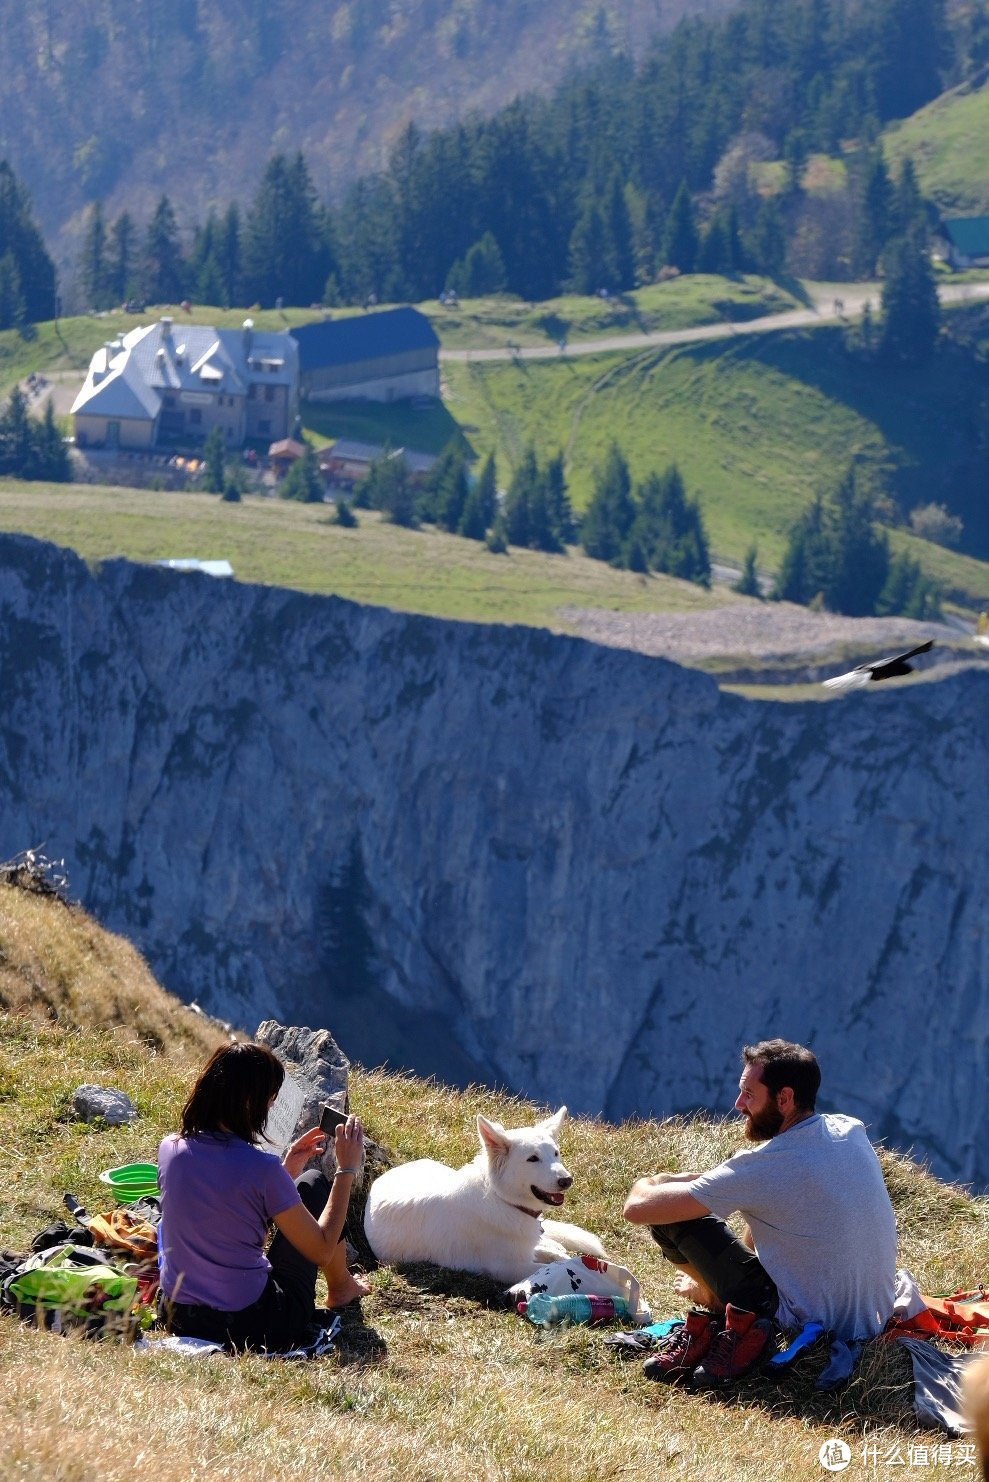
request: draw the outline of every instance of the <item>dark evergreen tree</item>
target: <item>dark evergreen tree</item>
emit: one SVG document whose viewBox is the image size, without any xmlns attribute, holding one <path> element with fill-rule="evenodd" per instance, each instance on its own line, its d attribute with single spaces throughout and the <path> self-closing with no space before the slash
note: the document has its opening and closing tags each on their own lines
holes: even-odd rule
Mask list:
<svg viewBox="0 0 989 1482">
<path fill-rule="evenodd" d="M 630 476 L 628 466 L 617 444 L 612 442 L 602 468 L 596 472 L 592 493 L 580 525 L 580 539 L 582 547 L 588 556 L 611 562 L 621 562 L 628 535 L 636 516 L 636 506 L 632 497 Z"/>
<path fill-rule="evenodd" d="M 477 540 L 483 540 L 494 522 L 497 508 L 496 471 L 494 455 L 489 453 L 479 477 L 471 486 L 460 523 L 459 532 L 462 536 Z"/>
<path fill-rule="evenodd" d="M 247 216 L 242 242 L 244 289 L 248 300 L 270 308 L 280 300 L 286 305 L 307 305 L 320 299 L 333 264 L 330 256 L 328 226 L 301 152 L 292 159 L 278 154 L 269 161 Z"/>
<path fill-rule="evenodd" d="M 638 489 L 637 510 L 623 549 L 624 564 L 632 565 L 633 554 L 649 569 L 708 585 L 710 580 L 710 563 L 707 540 L 699 507 L 696 501 L 688 499 L 681 474 L 676 465 L 672 465 L 662 475 L 650 474 Z"/>
<path fill-rule="evenodd" d="M 889 573 L 889 550 L 886 535 L 874 525 L 874 505 L 870 496 L 858 488 L 853 467 L 849 467 L 830 507 L 828 524 L 831 547 L 829 578 L 825 593 L 825 603 L 830 610 L 854 616 L 873 614 Z"/>
<path fill-rule="evenodd" d="M 941 619 L 941 595 L 937 584 L 925 576 L 918 562 L 913 560 L 904 552 L 900 552 L 890 564 L 887 579 L 876 603 L 876 612 L 881 615 L 900 615 L 923 621 Z"/>
<path fill-rule="evenodd" d="M 11 393 L 7 405 L 0 417 L 0 473 L 10 473 L 22 478 L 29 479 L 36 477 L 36 441 L 25 395 L 18 384 Z"/>
<path fill-rule="evenodd" d="M 573 293 L 587 295 L 595 293 L 600 289 L 617 287 L 613 270 L 613 258 L 603 216 L 596 200 L 589 196 L 585 201 L 571 235 L 568 259 L 569 271 L 566 287 Z"/>
<path fill-rule="evenodd" d="M 829 610 L 855 616 L 874 614 L 889 573 L 889 555 L 887 537 L 874 526 L 874 506 L 869 495 L 857 487 L 854 468 L 849 468 L 834 498 L 825 506 L 819 497 L 793 525 L 772 596 L 806 605 L 820 600 Z"/>
<path fill-rule="evenodd" d="M 116 296 L 111 285 L 111 275 L 108 257 L 107 236 L 102 203 L 98 201 L 92 204 L 86 218 L 79 266 L 80 282 L 88 307 L 95 310 L 104 310 L 113 303 Z"/>
<path fill-rule="evenodd" d="M 29 196 L 5 160 L 0 160 L 0 264 L 9 257 L 10 263 L 1 276 L 7 324 L 0 320 L 0 327 L 34 323 L 53 318 L 56 310 L 56 277 L 54 265 L 32 216 Z"/>
<path fill-rule="evenodd" d="M 109 230 L 107 248 L 107 280 L 113 303 L 122 304 L 131 297 L 135 268 L 136 233 L 132 219 L 127 211 L 123 211 L 114 221 Z"/>
<path fill-rule="evenodd" d="M 314 447 L 307 443 L 304 454 L 295 460 L 278 487 L 279 497 L 307 503 L 323 502 L 325 493 L 325 488 L 319 467 L 317 455 Z"/>
<path fill-rule="evenodd" d="M 226 450 L 223 432 L 219 426 L 214 426 L 210 431 L 205 441 L 203 452 L 204 469 L 203 488 L 208 492 L 221 493 L 225 486 L 225 458 Z"/>
<path fill-rule="evenodd" d="M 71 479 L 71 463 L 61 430 L 56 422 L 51 397 L 45 403 L 45 410 L 40 424 L 36 424 L 32 431 L 34 446 L 34 477 L 51 482 L 65 482 Z"/>
<path fill-rule="evenodd" d="M 389 522 L 407 528 L 418 528 L 419 522 L 418 500 L 405 461 L 400 452 L 386 450 L 373 464 L 355 495 L 355 504 L 379 510 Z"/>
<path fill-rule="evenodd" d="M 755 546 L 750 546 L 746 553 L 739 579 L 732 585 L 732 590 L 741 595 L 758 598 L 762 598 L 762 592 L 758 577 L 757 566 L 757 550 Z"/>
<path fill-rule="evenodd" d="M 21 288 L 20 276 L 16 260 L 12 252 L 8 251 L 0 257 L 0 330 L 19 328 L 27 322 L 26 304 Z"/>
<path fill-rule="evenodd" d="M 674 267 L 683 273 L 692 273 L 696 266 L 698 250 L 698 235 L 695 223 L 692 199 L 686 181 L 681 181 L 666 221 L 661 252 L 661 265 Z"/>
<path fill-rule="evenodd" d="M 752 229 L 744 238 L 743 256 L 750 264 L 753 270 L 773 276 L 782 272 L 785 266 L 787 245 L 785 223 L 778 202 L 772 198 L 762 203 Z"/>
<path fill-rule="evenodd" d="M 621 173 L 617 167 L 612 169 L 606 194 L 604 215 L 609 257 L 608 264 L 609 280 L 604 285 L 619 292 L 629 291 L 635 287 L 635 260 L 632 224 Z"/>
<path fill-rule="evenodd" d="M 533 508 L 540 476 L 535 450 L 529 445 L 514 472 L 507 491 L 503 508 L 504 534 L 509 544 L 520 547 L 529 547 L 534 533 Z"/>
<path fill-rule="evenodd" d="M 181 249 L 177 222 L 174 210 L 167 196 L 161 196 L 146 232 L 142 268 L 142 293 L 147 302 L 168 304 L 179 301 L 185 293 L 185 265 Z"/>
<path fill-rule="evenodd" d="M 879 337 L 879 354 L 888 361 L 909 365 L 924 365 L 933 355 L 940 327 L 940 309 L 935 278 L 924 233 L 916 231 L 910 235 L 893 239 L 888 245 L 884 254 L 885 274 L 882 293 L 882 319 Z"/>
<path fill-rule="evenodd" d="M 916 233 L 926 234 L 928 219 L 927 207 L 921 192 L 912 160 L 907 156 L 903 161 L 893 195 L 893 232 L 898 235 L 910 236 Z"/>
<path fill-rule="evenodd" d="M 543 475 L 548 524 L 553 544 L 546 549 L 562 549 L 576 539 L 576 524 L 567 490 L 563 453 L 558 453 L 548 460 Z"/>
<path fill-rule="evenodd" d="M 854 264 L 856 273 L 863 277 L 874 277 L 880 257 L 893 229 L 893 192 L 881 148 L 876 148 L 868 158 L 858 208 Z"/>
<path fill-rule="evenodd" d="M 446 288 L 462 297 L 469 298 L 480 297 L 504 292 L 507 285 L 504 261 L 497 243 L 491 232 L 486 232 L 479 240 L 471 245 L 464 258 L 457 261 L 447 275 Z"/>
</svg>

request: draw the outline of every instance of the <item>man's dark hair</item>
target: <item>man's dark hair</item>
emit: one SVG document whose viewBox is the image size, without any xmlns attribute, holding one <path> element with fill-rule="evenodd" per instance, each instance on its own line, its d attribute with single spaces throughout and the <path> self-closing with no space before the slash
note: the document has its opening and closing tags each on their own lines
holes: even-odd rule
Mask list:
<svg viewBox="0 0 989 1482">
<path fill-rule="evenodd" d="M 775 1097 L 787 1085 L 793 1090 L 795 1103 L 802 1110 L 813 1113 L 821 1080 L 821 1071 L 816 1057 L 810 1049 L 775 1037 L 743 1048 L 743 1056 L 747 1065 L 757 1064 L 762 1068 L 761 1080 Z"/>
<path fill-rule="evenodd" d="M 183 1110 L 181 1128 L 183 1137 L 220 1132 L 231 1133 L 254 1144 L 265 1127 L 270 1102 L 280 1089 L 284 1078 L 284 1066 L 268 1047 L 260 1044 L 235 1043 L 222 1046 L 213 1054 L 201 1073 Z"/>
</svg>

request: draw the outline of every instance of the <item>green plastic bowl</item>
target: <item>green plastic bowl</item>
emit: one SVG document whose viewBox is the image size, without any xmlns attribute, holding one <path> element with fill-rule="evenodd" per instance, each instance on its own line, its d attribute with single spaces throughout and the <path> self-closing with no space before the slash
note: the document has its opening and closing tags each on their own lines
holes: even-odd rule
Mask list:
<svg viewBox="0 0 989 1482">
<path fill-rule="evenodd" d="M 104 1171 L 99 1176 L 101 1181 L 110 1186 L 119 1202 L 130 1203 L 144 1197 L 160 1197 L 157 1165 L 146 1163 L 133 1163 Z"/>
</svg>

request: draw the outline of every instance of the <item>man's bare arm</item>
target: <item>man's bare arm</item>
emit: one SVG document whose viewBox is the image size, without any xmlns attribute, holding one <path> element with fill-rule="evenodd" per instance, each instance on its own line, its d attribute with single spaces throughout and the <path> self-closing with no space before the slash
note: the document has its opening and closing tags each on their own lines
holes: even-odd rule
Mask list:
<svg viewBox="0 0 989 1482">
<path fill-rule="evenodd" d="M 660 1173 L 639 1179 L 633 1186 L 626 1201 L 623 1213 L 627 1221 L 640 1224 L 667 1224 L 703 1217 L 711 1212 L 683 1186 L 691 1183 L 699 1176 L 693 1173 L 671 1174 Z"/>
</svg>

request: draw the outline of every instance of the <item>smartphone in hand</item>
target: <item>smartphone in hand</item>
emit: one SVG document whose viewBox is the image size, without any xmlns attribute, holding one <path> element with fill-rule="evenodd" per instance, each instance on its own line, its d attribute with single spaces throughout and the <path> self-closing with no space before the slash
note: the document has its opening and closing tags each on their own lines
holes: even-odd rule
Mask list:
<svg viewBox="0 0 989 1482">
<path fill-rule="evenodd" d="M 324 1102 L 321 1109 L 320 1127 L 330 1141 L 332 1142 L 337 1127 L 346 1123 L 348 1114 L 340 1112 L 329 1104 Z"/>
</svg>

